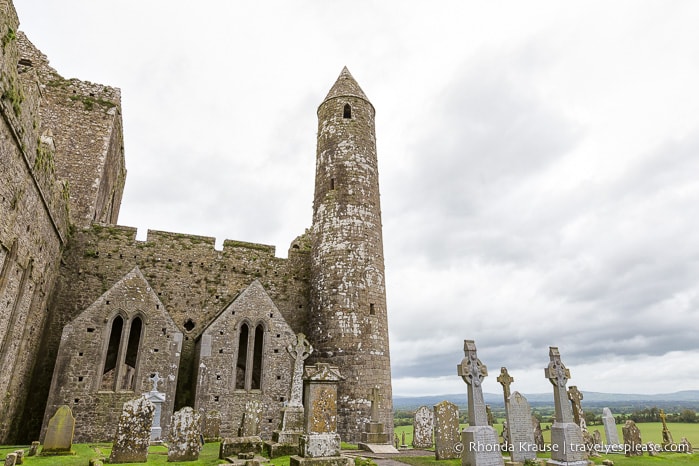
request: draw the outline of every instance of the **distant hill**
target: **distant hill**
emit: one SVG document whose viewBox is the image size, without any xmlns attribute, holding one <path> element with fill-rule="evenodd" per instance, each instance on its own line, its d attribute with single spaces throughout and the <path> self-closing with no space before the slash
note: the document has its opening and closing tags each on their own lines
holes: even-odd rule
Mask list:
<svg viewBox="0 0 699 466">
<path fill-rule="evenodd" d="M 583 404 L 596 405 L 607 403 L 611 404 L 630 403 L 664 403 L 673 402 L 699 404 L 699 390 L 688 390 L 665 394 L 619 394 L 583 391 Z M 412 409 L 422 406 L 432 406 L 442 401 L 446 400 L 461 406 L 467 406 L 467 397 L 465 393 L 415 397 L 393 396 L 393 403 L 394 409 Z M 523 394 L 531 404 L 544 405 L 553 404 L 553 393 L 545 393 Z M 485 403 L 497 406 L 503 404 L 503 394 L 484 393 Z"/>
</svg>

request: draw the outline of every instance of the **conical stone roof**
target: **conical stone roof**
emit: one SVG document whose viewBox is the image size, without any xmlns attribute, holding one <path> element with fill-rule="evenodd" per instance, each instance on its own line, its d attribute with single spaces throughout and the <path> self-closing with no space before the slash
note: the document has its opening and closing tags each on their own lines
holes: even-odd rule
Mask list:
<svg viewBox="0 0 699 466">
<path fill-rule="evenodd" d="M 330 90 L 323 102 L 341 96 L 352 96 L 360 98 L 369 102 L 369 101 L 357 82 L 350 73 L 346 66 L 345 66 L 339 76 L 335 83 Z"/>
</svg>

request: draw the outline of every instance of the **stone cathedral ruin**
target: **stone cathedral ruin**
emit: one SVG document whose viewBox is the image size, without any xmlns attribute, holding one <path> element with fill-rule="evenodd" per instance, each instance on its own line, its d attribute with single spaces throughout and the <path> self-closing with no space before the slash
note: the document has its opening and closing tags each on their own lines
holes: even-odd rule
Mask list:
<svg viewBox="0 0 699 466">
<path fill-rule="evenodd" d="M 76 419 L 75 442 L 111 441 L 124 403 L 152 390 L 154 379 L 164 396 L 161 419 L 164 436 L 173 411 L 189 405 L 199 412 L 219 412 L 221 436 L 235 436 L 247 405 L 260 406 L 260 435 L 267 440 L 280 424 L 282 409 L 289 401 L 294 361 L 287 350 L 303 332 L 314 347 L 305 364 L 330 363 L 345 377 L 338 386 L 337 429 L 343 440 L 358 441 L 367 422 L 383 422 L 389 439 L 393 437 L 391 381 L 374 117 L 374 107 L 345 67 L 319 107 L 313 220 L 309 229 L 291 242 L 287 259 L 276 257 L 274 246 L 226 240 L 221 251 L 214 248 L 214 238 L 149 230 L 146 241 L 136 240 L 136 229 L 116 224 L 126 177 L 119 89 L 60 76 L 44 56 L 18 29 L 19 21 L 11 1 L 0 0 L 0 278 L 0 419 L 0 443 L 30 442 L 42 436 L 51 415 L 62 405 L 69 406 Z M 371 413 L 371 389 L 379 390 L 384 402 Z"/>
</svg>

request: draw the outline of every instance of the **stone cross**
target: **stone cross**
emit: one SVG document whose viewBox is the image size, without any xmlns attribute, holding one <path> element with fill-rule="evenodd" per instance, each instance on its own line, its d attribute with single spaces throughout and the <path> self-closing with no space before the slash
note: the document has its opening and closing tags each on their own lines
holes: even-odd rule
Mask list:
<svg viewBox="0 0 699 466">
<path fill-rule="evenodd" d="M 548 366 L 545 370 L 545 375 L 554 387 L 555 420 L 562 423 L 573 422 L 573 417 L 571 408 L 566 395 L 566 386 L 567 382 L 570 377 L 570 372 L 561 361 L 560 354 L 557 347 L 550 347 L 550 362 Z"/>
<path fill-rule="evenodd" d="M 378 422 L 379 416 L 379 404 L 383 397 L 383 395 L 381 395 L 378 387 L 374 387 L 371 391 L 369 398 L 370 403 L 371 401 L 371 422 Z"/>
<path fill-rule="evenodd" d="M 160 375 L 156 372 L 153 376 L 148 379 L 153 383 L 152 393 L 153 392 L 157 392 L 158 390 L 158 383 L 163 379 L 158 376 Z"/>
<path fill-rule="evenodd" d="M 574 420 L 574 422 L 582 427 L 585 424 L 584 413 L 582 409 L 581 401 L 583 400 L 583 393 L 578 390 L 577 386 L 572 386 L 568 389 L 567 394 L 568 398 L 571 402 Z"/>
<path fill-rule="evenodd" d="M 288 406 L 293 407 L 302 407 L 303 382 L 302 378 L 303 374 L 304 361 L 308 358 L 313 351 L 313 349 L 303 333 L 296 334 L 296 343 L 292 345 L 287 346 L 286 350 L 290 354 L 294 361 L 294 367 L 293 371 L 290 398 Z"/>
<path fill-rule="evenodd" d="M 514 382 L 514 378 L 510 376 L 508 372 L 506 367 L 501 367 L 501 373 L 496 380 L 502 385 L 504 393 L 505 405 L 506 407 L 509 402 L 510 394 L 510 385 Z"/>
<path fill-rule="evenodd" d="M 469 386 L 468 395 L 468 406 L 469 424 L 472 426 L 487 426 L 488 422 L 481 384 L 484 378 L 488 375 L 487 368 L 477 357 L 475 342 L 472 340 L 464 340 L 464 350 L 465 356 L 461 363 L 457 366 L 457 372 L 467 384 Z"/>
<path fill-rule="evenodd" d="M 662 433 L 662 444 L 665 449 L 669 449 L 667 448 L 674 443 L 672 435 L 667 426 L 666 419 L 666 415 L 662 409 L 659 411 L 659 416 L 662 422 L 662 428 L 663 426 Z"/>
</svg>

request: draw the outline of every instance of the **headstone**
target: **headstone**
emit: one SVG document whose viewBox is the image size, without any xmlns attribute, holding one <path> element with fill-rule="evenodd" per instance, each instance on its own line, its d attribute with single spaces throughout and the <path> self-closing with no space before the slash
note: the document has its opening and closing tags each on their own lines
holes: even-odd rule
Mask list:
<svg viewBox="0 0 699 466">
<path fill-rule="evenodd" d="M 595 441 L 593 435 L 586 429 L 582 429 L 582 435 L 585 448 L 586 451 L 590 457 L 599 457 L 600 455 L 597 448 L 595 446 Z"/>
<path fill-rule="evenodd" d="M 33 441 L 31 445 L 27 456 L 36 456 L 38 452 L 38 449 L 40 445 L 40 442 L 38 441 Z"/>
<path fill-rule="evenodd" d="M 560 354 L 557 347 L 550 347 L 549 356 L 551 361 L 545 371 L 545 376 L 553 386 L 555 415 L 553 424 L 551 428 L 551 460 L 547 464 L 554 465 L 587 466 L 583 437 L 579 425 L 575 423 L 570 403 L 568 402 L 566 386 L 567 382 L 570 377 L 570 372 L 561 361 Z"/>
<path fill-rule="evenodd" d="M 540 421 L 536 416 L 532 415 L 531 420 L 534 433 L 534 441 L 538 451 L 543 452 L 545 447 L 544 439 Z"/>
<path fill-rule="evenodd" d="M 72 444 L 75 425 L 75 420 L 70 409 L 67 405 L 62 405 L 57 410 L 53 417 L 49 421 L 45 436 L 41 455 L 71 455 L 75 453 L 72 450 Z"/>
<path fill-rule="evenodd" d="M 185 407 L 173 414 L 170 426 L 168 445 L 168 461 L 173 462 L 194 461 L 198 459 L 201 448 L 199 427 L 200 425 L 200 416 L 190 407 Z"/>
<path fill-rule="evenodd" d="M 618 445 L 620 444 L 617 427 L 616 426 L 616 421 L 609 408 L 605 407 L 603 411 L 602 419 L 604 427 L 607 445 Z"/>
<path fill-rule="evenodd" d="M 682 437 L 680 442 L 679 445 L 678 451 L 680 452 L 687 453 L 693 453 L 693 449 L 691 444 L 686 437 Z"/>
<path fill-rule="evenodd" d="M 659 415 L 662 423 L 662 446 L 664 450 L 668 451 L 672 451 L 674 448 L 674 441 L 671 433 L 667 425 L 666 420 L 666 415 L 661 408 Z"/>
<path fill-rule="evenodd" d="M 154 384 L 150 392 L 142 394 L 154 407 L 153 419 L 151 428 L 150 439 L 153 442 L 160 442 L 162 439 L 162 429 L 161 424 L 162 406 L 166 400 L 166 394 L 162 392 L 158 391 L 158 383 L 163 380 L 156 371 L 156 373 L 148 379 Z"/>
<path fill-rule="evenodd" d="M 408 447 L 408 445 L 406 443 L 406 434 L 404 430 L 401 434 L 401 443 L 400 448 L 403 449 L 407 449 Z"/>
<path fill-rule="evenodd" d="M 359 449 L 369 451 L 373 453 L 398 453 L 388 441 L 388 436 L 384 430 L 384 424 L 379 421 L 379 413 L 380 403 L 383 397 L 378 387 L 373 387 L 367 399 L 371 402 L 371 417 L 370 422 L 366 423 L 364 427 L 364 431 L 361 435 L 361 441 L 358 445 Z"/>
<path fill-rule="evenodd" d="M 212 410 L 202 415 L 201 414 L 202 424 L 202 434 L 206 442 L 212 442 L 220 440 L 221 415 L 220 411 Z"/>
<path fill-rule="evenodd" d="M 457 373 L 467 385 L 469 426 L 463 430 L 461 436 L 463 448 L 462 461 L 462 466 L 493 466 L 504 465 L 504 461 L 500 451 L 496 433 L 493 427 L 489 427 L 481 383 L 488 373 L 487 368 L 478 358 L 474 340 L 464 340 L 464 351 L 465 357 L 457 367 Z"/>
<path fill-rule="evenodd" d="M 261 453 L 263 448 L 263 440 L 259 437 L 260 423 L 260 419 L 262 412 L 262 405 L 257 401 L 249 401 L 245 403 L 245 408 L 238 431 L 238 437 L 222 439 L 219 450 L 219 459 L 225 459 L 243 453 L 252 453 L 253 455 Z"/>
<path fill-rule="evenodd" d="M 509 424 L 510 419 L 508 415 L 509 409 L 510 385 L 514 382 L 514 378 L 509 375 L 506 367 L 501 367 L 501 373 L 496 379 L 503 387 L 505 415 L 505 419 L 503 422 L 502 439 L 503 437 L 503 447 L 506 452 L 509 448 L 510 441 Z M 494 425 L 490 423 L 490 419 L 488 419 L 488 425 Z"/>
<path fill-rule="evenodd" d="M 627 420 L 625 424 L 622 428 L 622 434 L 623 432 L 625 454 L 627 457 L 638 456 L 643 456 L 643 445 L 640 431 L 633 420 Z"/>
<path fill-rule="evenodd" d="M 460 458 L 459 447 L 461 442 L 459 432 L 459 411 L 456 405 L 448 401 L 443 401 L 433 406 L 434 416 L 434 433 L 435 455 L 437 460 Z"/>
<path fill-rule="evenodd" d="M 645 446 L 645 448 L 647 452 L 649 457 L 653 457 L 658 455 L 660 450 L 658 449 L 658 445 L 657 445 L 652 442 L 647 442 Z"/>
<path fill-rule="evenodd" d="M 413 426 L 413 437 L 412 444 L 413 448 L 431 448 L 433 444 L 434 413 L 426 406 L 421 406 L 415 411 Z"/>
<path fill-rule="evenodd" d="M 15 466 L 17 457 L 16 458 L 16 453 L 8 453 L 5 459 L 4 466 Z"/>
<path fill-rule="evenodd" d="M 571 410 L 572 408 L 574 422 L 579 425 L 581 429 L 586 430 L 586 423 L 583 409 L 581 403 L 584 397 L 582 392 L 578 390 L 577 386 L 571 386 L 567 391 L 567 396 L 571 403 Z"/>
<path fill-rule="evenodd" d="M 306 403 L 304 407 L 304 433 L 301 437 L 299 444 L 299 455 L 290 456 L 290 466 L 347 466 L 350 459 L 340 456 L 340 437 L 337 433 L 337 386 L 344 378 L 337 367 L 326 363 L 318 363 L 304 368 L 304 399 Z"/>
<path fill-rule="evenodd" d="M 600 431 L 596 429 L 597 430 L 594 430 L 592 434 L 595 447 L 598 451 L 600 451 L 603 445 L 602 441 L 602 437 Z"/>
<path fill-rule="evenodd" d="M 153 425 L 153 419 L 155 411 L 155 406 L 143 396 L 139 398 L 125 402 L 118 423 L 109 462 L 116 463 L 146 462 L 151 438 L 151 428 Z"/>
<path fill-rule="evenodd" d="M 488 425 L 489 425 L 492 427 L 495 423 L 495 419 L 491 408 L 490 405 L 486 405 L 486 412 L 488 421 Z"/>
<path fill-rule="evenodd" d="M 314 350 L 303 333 L 297 333 L 296 342 L 287 346 L 286 350 L 292 359 L 292 379 L 289 402 L 286 407 L 282 408 L 282 420 L 280 429 L 273 432 L 271 441 L 265 442 L 265 448 L 270 458 L 275 458 L 279 456 L 298 454 L 299 439 L 303 432 L 303 421 L 304 411 L 302 402 L 303 386 L 303 374 L 304 362 Z"/>
<path fill-rule="evenodd" d="M 532 416 L 530 406 L 526 398 L 516 391 L 509 396 L 509 404 L 507 413 L 509 434 L 510 450 L 512 461 L 523 462 L 530 460 L 536 459 L 537 447 L 535 441 L 534 430 L 531 422 Z"/>
<path fill-rule="evenodd" d="M 24 464 L 24 450 L 22 449 L 18 449 L 20 450 L 15 450 L 14 452 L 16 456 L 16 465 L 20 465 Z"/>
</svg>

